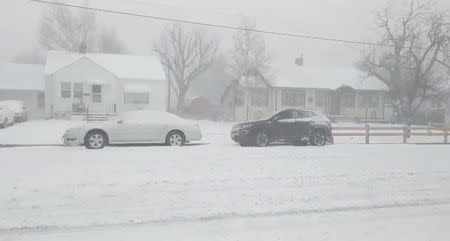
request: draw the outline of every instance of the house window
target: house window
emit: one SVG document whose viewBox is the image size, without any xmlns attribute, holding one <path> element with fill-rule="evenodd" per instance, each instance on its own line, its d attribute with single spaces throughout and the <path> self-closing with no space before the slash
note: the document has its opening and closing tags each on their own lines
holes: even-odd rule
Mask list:
<svg viewBox="0 0 450 241">
<path fill-rule="evenodd" d="M 255 89 L 251 90 L 251 105 L 255 107 L 267 107 L 268 105 L 268 90 L 266 89 Z"/>
<path fill-rule="evenodd" d="M 92 85 L 92 102 L 97 103 L 101 103 L 102 101 L 102 86 L 100 85 Z"/>
<path fill-rule="evenodd" d="M 432 108 L 442 108 L 443 106 L 443 100 L 442 102 L 441 98 L 437 97 L 432 97 L 431 100 L 431 104 Z"/>
<path fill-rule="evenodd" d="M 306 92 L 304 91 L 297 91 L 283 90 L 282 93 L 282 105 L 285 106 L 305 106 Z"/>
<path fill-rule="evenodd" d="M 45 106 L 45 94 L 43 93 L 39 93 L 38 96 L 38 102 L 37 100 L 38 104 L 39 109 L 40 108 L 44 108 Z"/>
<path fill-rule="evenodd" d="M 378 107 L 378 97 L 376 94 L 370 93 L 362 93 L 364 94 L 360 94 L 358 100 L 358 107 L 361 108 L 366 108 L 366 107 L 370 108 L 374 108 Z"/>
<path fill-rule="evenodd" d="M 71 83 L 69 82 L 61 82 L 61 98 L 71 98 Z"/>
<path fill-rule="evenodd" d="M 81 83 L 74 83 L 73 90 L 73 97 L 76 98 L 82 98 L 83 96 L 83 84 Z"/>
<path fill-rule="evenodd" d="M 149 93 L 124 93 L 124 104 L 149 104 Z"/>
<path fill-rule="evenodd" d="M 387 106 L 392 106 L 393 102 L 392 98 L 385 94 L 384 97 L 384 105 Z"/>
<path fill-rule="evenodd" d="M 328 95 L 329 97 L 328 92 L 324 91 L 316 91 L 315 94 L 315 106 L 320 107 L 324 107 L 328 106 L 329 100 Z"/>
<path fill-rule="evenodd" d="M 342 105 L 345 107 L 354 108 L 356 105 L 356 96 L 353 94 L 344 94 L 342 97 Z"/>
</svg>

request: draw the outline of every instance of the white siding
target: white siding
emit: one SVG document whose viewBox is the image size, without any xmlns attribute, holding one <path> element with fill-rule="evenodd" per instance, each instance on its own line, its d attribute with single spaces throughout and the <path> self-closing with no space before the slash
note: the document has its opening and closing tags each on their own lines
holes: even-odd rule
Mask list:
<svg viewBox="0 0 450 241">
<path fill-rule="evenodd" d="M 166 80 L 149 80 L 141 79 L 137 80 L 125 79 L 119 79 L 114 75 L 100 66 L 86 58 L 84 58 L 46 77 L 46 91 L 47 95 L 46 102 L 46 113 L 59 112 L 64 112 L 68 113 L 72 111 L 72 104 L 81 102 L 78 98 L 73 98 L 73 83 L 83 83 L 83 92 L 91 94 L 93 84 L 102 84 L 102 103 L 92 103 L 92 96 L 83 96 L 84 102 L 88 108 L 89 112 L 108 113 L 115 112 L 123 112 L 138 109 L 152 109 L 165 111 L 167 106 L 167 84 Z M 150 89 L 149 104 L 145 105 L 128 104 L 124 104 L 124 86 L 128 84 L 137 84 L 148 86 L 147 90 Z M 71 98 L 61 98 L 61 82 L 68 82 L 72 83 L 72 94 Z"/>
</svg>

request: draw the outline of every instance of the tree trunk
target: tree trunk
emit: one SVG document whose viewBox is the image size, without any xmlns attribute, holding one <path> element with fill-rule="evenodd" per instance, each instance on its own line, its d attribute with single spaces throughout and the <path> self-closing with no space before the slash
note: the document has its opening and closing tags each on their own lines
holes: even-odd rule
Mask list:
<svg viewBox="0 0 450 241">
<path fill-rule="evenodd" d="M 177 108 L 177 113 L 181 113 L 184 110 L 185 104 L 186 91 L 184 90 L 180 90 L 180 93 L 178 94 L 177 101 L 177 105 L 176 110 Z"/>
</svg>

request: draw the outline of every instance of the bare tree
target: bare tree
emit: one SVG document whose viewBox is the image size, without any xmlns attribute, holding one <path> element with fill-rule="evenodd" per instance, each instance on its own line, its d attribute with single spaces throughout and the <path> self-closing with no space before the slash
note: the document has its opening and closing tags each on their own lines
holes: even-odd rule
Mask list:
<svg viewBox="0 0 450 241">
<path fill-rule="evenodd" d="M 50 7 L 44 15 L 42 19 L 40 30 L 40 41 L 42 46 L 48 49 L 56 50 L 79 51 L 80 46 L 83 44 L 87 44 L 89 48 L 90 38 L 94 31 L 95 27 L 95 14 L 89 11 L 82 11 L 78 13 L 74 13 L 68 8 L 56 6 L 57 7 Z"/>
<path fill-rule="evenodd" d="M 178 113 L 183 110 L 185 103 L 185 97 L 193 82 L 203 73 L 209 68 L 214 61 L 218 46 L 217 41 L 209 39 L 204 32 L 198 31 L 189 31 L 185 29 L 180 25 L 174 24 L 166 29 L 162 34 L 160 43 L 154 46 L 154 51 L 159 54 L 162 63 L 166 70 L 168 79 L 173 92 L 175 92 L 177 97 L 177 104 L 176 109 Z"/>
<path fill-rule="evenodd" d="M 233 41 L 232 60 L 231 67 L 236 77 L 240 78 L 243 76 L 248 76 L 250 72 L 258 72 L 263 73 L 268 70 L 268 64 L 269 58 L 267 55 L 265 45 L 265 41 L 263 36 L 249 30 L 250 29 L 254 28 L 254 24 L 251 24 L 249 20 L 244 18 L 241 22 L 241 28 L 246 30 L 241 30 L 234 36 Z"/>
<path fill-rule="evenodd" d="M 388 94 L 391 99 L 395 112 L 406 121 L 410 122 L 426 98 L 438 94 L 449 77 L 449 60 L 448 55 L 450 40 L 450 29 L 447 23 L 448 17 L 446 13 L 435 10 L 432 5 L 425 3 L 419 3 L 413 0 L 409 4 L 406 12 L 398 16 L 394 16 L 392 7 L 384 8 L 377 16 L 377 27 L 381 30 L 382 38 L 380 44 L 391 46 L 381 50 L 368 50 L 364 51 L 360 67 L 370 75 L 385 83 L 389 89 Z"/>
<path fill-rule="evenodd" d="M 104 53 L 124 54 L 128 51 L 124 42 L 118 38 L 116 31 L 114 28 L 103 27 L 99 36 L 98 37 L 98 51 Z"/>
<path fill-rule="evenodd" d="M 270 59 L 266 52 L 264 36 L 249 30 L 255 28 L 255 25 L 250 22 L 247 18 L 243 18 L 241 21 L 240 31 L 236 33 L 233 39 L 233 44 L 231 66 L 232 72 L 236 79 L 232 81 L 224 94 L 227 95 L 232 95 L 233 103 L 233 120 L 235 116 L 236 105 L 241 104 L 245 92 L 242 88 L 240 82 L 241 78 L 247 79 L 251 75 L 266 75 L 269 69 L 268 63 Z"/>
</svg>

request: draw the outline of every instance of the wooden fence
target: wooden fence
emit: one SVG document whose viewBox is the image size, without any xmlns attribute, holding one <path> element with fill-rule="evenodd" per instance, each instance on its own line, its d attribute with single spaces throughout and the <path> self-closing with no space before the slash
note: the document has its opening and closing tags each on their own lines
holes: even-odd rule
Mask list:
<svg viewBox="0 0 450 241">
<path fill-rule="evenodd" d="M 413 127 L 409 126 L 397 127 L 377 127 L 366 126 L 362 127 L 333 127 L 333 143 L 334 141 L 334 137 L 343 136 L 361 136 L 365 137 L 366 144 L 370 144 L 370 137 L 377 137 L 384 136 L 389 137 L 398 136 L 403 138 L 403 143 L 407 143 L 408 138 L 412 136 L 443 136 L 443 143 L 448 143 L 448 136 L 450 132 L 450 128 L 446 127 L 435 127 L 431 126 L 427 127 Z M 335 132 L 337 131 L 360 131 L 358 132 Z M 421 130 L 423 132 L 417 132 Z"/>
</svg>

